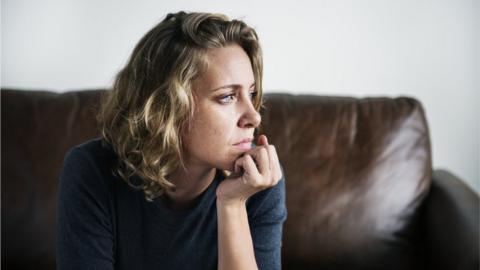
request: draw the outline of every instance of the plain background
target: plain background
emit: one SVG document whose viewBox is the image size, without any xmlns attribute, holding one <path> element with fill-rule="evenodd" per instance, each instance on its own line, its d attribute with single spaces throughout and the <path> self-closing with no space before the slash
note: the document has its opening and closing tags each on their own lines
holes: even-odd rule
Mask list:
<svg viewBox="0 0 480 270">
<path fill-rule="evenodd" d="M 297 94 L 339 95 L 360 97 L 371 96 L 412 96 L 421 101 L 426 111 L 431 134 L 434 167 L 447 169 L 462 178 L 478 192 L 480 188 L 479 140 L 480 134 L 480 52 L 480 5 L 478 0 L 375 0 L 263 1 L 244 0 L 240 1 L 191 1 L 47 0 L 1 0 L 1 86 L 33 90 L 38 89 L 62 92 L 67 91 L 109 87 L 115 75 L 126 62 L 136 42 L 168 13 L 182 10 L 226 13 L 231 18 L 243 19 L 258 31 L 264 51 L 264 87 L 266 92 L 285 92 Z"/>
</svg>

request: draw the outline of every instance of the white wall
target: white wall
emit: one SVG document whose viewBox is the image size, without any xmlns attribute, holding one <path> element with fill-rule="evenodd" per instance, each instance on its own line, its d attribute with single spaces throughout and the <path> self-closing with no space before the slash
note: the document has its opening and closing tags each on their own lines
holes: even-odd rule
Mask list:
<svg viewBox="0 0 480 270">
<path fill-rule="evenodd" d="M 310 1 L 208 1 L 129 1 L 107 0 L 103 1 L 83 0 L 2 0 L 1 86 L 62 91 L 109 86 L 114 75 L 126 61 L 129 54 L 141 36 L 168 13 L 180 10 L 220 12 L 235 18 L 242 18 L 256 28 L 263 44 L 265 59 L 265 88 L 268 93 L 274 91 L 336 95 L 369 96 L 377 95 L 388 96 L 409 95 L 417 98 L 424 104 L 430 126 L 434 166 L 447 168 L 462 178 L 476 190 L 480 190 L 479 141 L 480 129 L 479 110 L 477 105 L 480 101 L 479 0 L 332 0 Z"/>
</svg>

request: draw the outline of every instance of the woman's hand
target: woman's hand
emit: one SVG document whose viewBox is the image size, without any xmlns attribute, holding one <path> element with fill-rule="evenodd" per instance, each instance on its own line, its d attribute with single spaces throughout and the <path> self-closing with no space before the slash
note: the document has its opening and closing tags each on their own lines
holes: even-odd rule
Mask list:
<svg viewBox="0 0 480 270">
<path fill-rule="evenodd" d="M 251 149 L 244 153 L 244 155 L 235 161 L 234 172 L 223 181 L 219 185 L 216 190 L 217 200 L 223 204 L 244 204 L 249 197 L 258 192 L 265 189 L 276 185 L 282 177 L 282 174 L 277 154 L 274 146 L 268 144 L 267 136 L 261 135 L 258 139 L 257 147 Z"/>
</svg>

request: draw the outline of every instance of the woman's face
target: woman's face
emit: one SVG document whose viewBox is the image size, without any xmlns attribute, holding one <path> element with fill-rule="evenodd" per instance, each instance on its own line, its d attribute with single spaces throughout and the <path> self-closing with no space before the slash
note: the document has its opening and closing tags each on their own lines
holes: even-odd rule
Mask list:
<svg viewBox="0 0 480 270">
<path fill-rule="evenodd" d="M 202 166 L 233 171 L 234 162 L 241 154 L 249 149 L 255 128 L 259 126 L 261 119 L 252 102 L 256 92 L 253 72 L 249 58 L 243 49 L 237 44 L 210 50 L 207 54 L 208 67 L 199 78 L 191 83 L 195 98 L 195 112 L 191 124 L 191 128 L 183 138 L 186 148 L 185 162 L 187 166 Z"/>
</svg>

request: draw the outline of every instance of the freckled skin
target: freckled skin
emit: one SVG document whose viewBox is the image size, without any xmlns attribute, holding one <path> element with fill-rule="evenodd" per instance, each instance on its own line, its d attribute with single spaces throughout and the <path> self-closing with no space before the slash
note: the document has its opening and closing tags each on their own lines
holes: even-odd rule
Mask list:
<svg viewBox="0 0 480 270">
<path fill-rule="evenodd" d="M 245 150 L 238 149 L 234 144 L 245 138 L 253 138 L 254 129 L 259 125 L 261 120 L 259 113 L 255 111 L 250 96 L 251 88 L 254 78 L 250 60 L 244 50 L 239 45 L 230 45 L 225 47 L 211 50 L 207 57 L 209 63 L 208 68 L 192 85 L 195 97 L 196 110 L 191 125 L 191 130 L 183 137 L 187 151 L 186 164 L 208 168 L 216 168 L 233 171 L 234 162 Z M 221 98 L 229 94 L 234 94 L 234 98 L 222 103 Z M 236 86 L 215 91 L 219 87 L 232 84 Z"/>
</svg>

